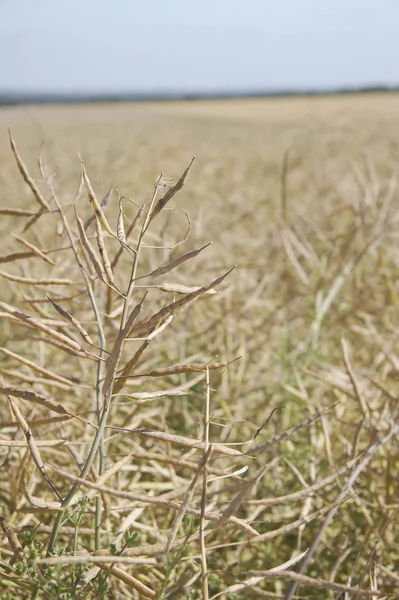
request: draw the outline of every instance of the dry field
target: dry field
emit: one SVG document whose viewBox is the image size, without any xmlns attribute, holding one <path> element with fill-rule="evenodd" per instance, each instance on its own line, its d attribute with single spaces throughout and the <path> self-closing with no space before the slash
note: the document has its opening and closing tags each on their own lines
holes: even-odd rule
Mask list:
<svg viewBox="0 0 399 600">
<path fill-rule="evenodd" d="M 215 598 L 242 600 L 249 598 L 361 599 L 399 598 L 399 404 L 399 185 L 399 95 L 368 94 L 363 96 L 171 103 L 2 108 L 0 114 L 1 303 L 0 308 L 0 599 Z M 94 207 L 93 191 L 100 203 L 105 196 L 104 214 Z M 181 178 L 195 154 L 196 158 L 180 191 Z M 13 157 L 7 127 L 16 143 Z"/>
</svg>

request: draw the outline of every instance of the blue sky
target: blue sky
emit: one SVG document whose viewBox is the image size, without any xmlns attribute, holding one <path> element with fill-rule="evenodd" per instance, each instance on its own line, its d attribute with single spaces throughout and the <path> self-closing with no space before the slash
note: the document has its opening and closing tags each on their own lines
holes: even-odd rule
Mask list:
<svg viewBox="0 0 399 600">
<path fill-rule="evenodd" d="M 140 0 L 0 0 L 0 90 L 55 91 L 69 92 L 84 91 L 187 91 L 295 88 L 318 88 L 379 83 L 386 84 L 399 84 L 399 0 Z"/>
</svg>

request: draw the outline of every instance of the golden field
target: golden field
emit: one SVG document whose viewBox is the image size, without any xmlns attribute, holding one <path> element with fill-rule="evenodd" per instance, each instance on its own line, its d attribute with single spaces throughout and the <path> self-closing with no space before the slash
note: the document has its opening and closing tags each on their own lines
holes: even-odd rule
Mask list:
<svg viewBox="0 0 399 600">
<path fill-rule="evenodd" d="M 399 94 L 362 95 L 134 104 L 14 107 L 0 109 L 1 288 L 0 323 L 0 485 L 2 540 L 0 544 L 0 598 L 217 598 L 240 600 L 248 598 L 399 598 L 398 500 L 399 234 Z M 94 214 L 90 194 L 101 201 L 111 189 L 104 212 L 79 234 L 74 206 L 83 223 Z M 173 187 L 196 155 L 182 190 Z M 121 217 L 127 233 L 125 243 L 120 236 Z M 7 127 L 16 143 L 13 157 Z M 81 180 L 81 156 L 88 176 Z"/>
</svg>

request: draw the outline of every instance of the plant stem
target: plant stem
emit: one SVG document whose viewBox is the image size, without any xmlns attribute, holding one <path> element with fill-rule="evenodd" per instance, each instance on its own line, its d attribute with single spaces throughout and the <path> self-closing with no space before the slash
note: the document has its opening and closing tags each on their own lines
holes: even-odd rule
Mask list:
<svg viewBox="0 0 399 600">
<path fill-rule="evenodd" d="M 94 313 L 98 331 L 100 343 L 100 356 L 102 356 L 106 345 L 106 341 L 101 318 L 91 284 L 89 277 L 83 264 L 80 259 L 69 224 L 63 212 L 60 204 L 51 185 L 50 186 L 52 194 L 66 231 L 76 260 L 87 288 L 87 291 Z M 98 411 L 98 429 L 95 435 L 89 454 L 81 471 L 80 477 L 85 478 L 90 469 L 101 441 L 105 427 L 106 417 L 108 412 L 105 404 L 102 415 Z M 62 503 L 62 509 L 57 516 L 53 526 L 47 550 L 47 555 L 51 554 L 55 544 L 59 529 L 62 523 L 66 509 L 80 486 L 79 484 L 74 484 Z M 99 360 L 97 374 L 96 397 L 98 409 L 100 408 L 100 384 L 103 368 L 103 361 Z M 99 516 L 96 509 L 96 545 L 98 540 L 97 531 L 100 527 L 97 520 L 98 515 L 101 519 L 101 510 Z"/>
</svg>

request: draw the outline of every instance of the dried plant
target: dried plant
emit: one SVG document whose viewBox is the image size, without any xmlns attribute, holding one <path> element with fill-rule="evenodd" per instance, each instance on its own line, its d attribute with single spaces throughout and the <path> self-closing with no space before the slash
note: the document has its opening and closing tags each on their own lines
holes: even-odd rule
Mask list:
<svg viewBox="0 0 399 600">
<path fill-rule="evenodd" d="M 266 193 L 264 163 L 255 159 L 256 152 L 263 157 L 265 141 L 250 124 L 234 130 L 241 141 L 251 131 L 251 147 L 242 152 L 221 127 L 204 142 L 202 128 L 186 124 L 192 140 L 201 141 L 209 157 L 182 166 L 175 157 L 164 166 L 183 173 L 175 179 L 159 174 L 148 196 L 143 190 L 150 180 L 150 165 L 139 175 L 129 163 L 120 182 L 106 181 L 101 195 L 90 152 L 77 162 L 69 192 L 49 170 L 54 157 L 45 144 L 39 154 L 40 180 L 32 175 L 18 135 L 10 136 L 11 154 L 33 203 L 1 207 L 0 214 L 13 234 L 4 236 L 0 276 L 2 280 L 0 370 L 0 496 L 1 502 L 0 587 L 3 600 L 29 598 L 220 598 L 385 598 L 397 589 L 398 552 L 394 541 L 398 532 L 396 463 L 398 459 L 397 358 L 397 200 L 394 149 L 380 151 L 375 161 L 353 149 L 334 145 L 333 131 L 309 119 L 309 132 L 273 154 Z M 187 207 L 191 184 L 196 198 L 189 212 L 176 210 L 180 199 Z M 143 162 L 149 165 L 156 142 L 152 142 Z M 176 122 L 176 141 L 185 139 Z M 347 138 L 342 125 L 340 143 Z M 318 146 L 313 152 L 307 136 Z M 8 182 L 8 170 L 0 174 Z"/>
</svg>

